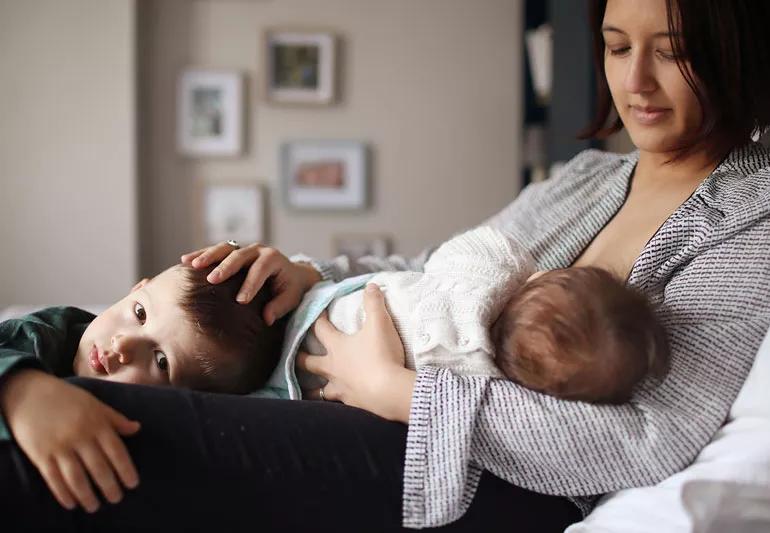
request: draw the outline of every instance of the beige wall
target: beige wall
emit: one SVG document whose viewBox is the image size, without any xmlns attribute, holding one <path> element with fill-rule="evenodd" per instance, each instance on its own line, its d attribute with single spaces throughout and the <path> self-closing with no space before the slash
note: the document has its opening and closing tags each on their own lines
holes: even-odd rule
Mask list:
<svg viewBox="0 0 770 533">
<path fill-rule="evenodd" d="M 392 234 L 397 251 L 411 254 L 487 217 L 513 199 L 520 186 L 522 0 L 269 0 L 265 1 L 165 0 L 140 2 L 141 207 L 140 211 L 142 271 L 149 274 L 177 261 L 180 253 L 194 246 L 192 200 L 194 180 L 240 178 L 259 180 L 270 188 L 271 243 L 288 253 L 301 251 L 321 257 L 331 254 L 331 234 L 348 231 Z M 279 194 L 277 155 L 280 142 L 300 138 L 358 139 L 370 143 L 373 151 L 373 207 L 360 214 L 302 214 L 285 210 Z M 176 77 L 187 66 L 241 69 L 247 76 L 247 153 L 241 158 L 194 160 L 180 158 L 174 149 Z M 274 107 L 264 103 L 261 76 L 261 32 L 268 27 L 329 28 L 342 38 L 342 102 L 334 107 L 317 109 Z"/>
<path fill-rule="evenodd" d="M 134 0 L 0 0 L 0 205 L 0 305 L 19 304 L 110 302 L 125 292 L 136 276 L 134 92 Z"/>
</svg>

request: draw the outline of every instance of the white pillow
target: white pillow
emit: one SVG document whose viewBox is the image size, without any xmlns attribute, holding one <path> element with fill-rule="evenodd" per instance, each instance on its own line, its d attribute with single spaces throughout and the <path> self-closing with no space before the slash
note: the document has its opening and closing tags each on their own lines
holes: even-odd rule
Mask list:
<svg viewBox="0 0 770 533">
<path fill-rule="evenodd" d="M 569 527 L 565 533 L 641 532 L 672 533 L 690 532 L 697 533 L 754 533 L 770 531 L 770 331 L 759 350 L 751 371 L 732 408 L 727 422 L 698 456 L 692 465 L 654 486 L 623 490 L 604 496 L 591 514 L 582 521 Z"/>
</svg>

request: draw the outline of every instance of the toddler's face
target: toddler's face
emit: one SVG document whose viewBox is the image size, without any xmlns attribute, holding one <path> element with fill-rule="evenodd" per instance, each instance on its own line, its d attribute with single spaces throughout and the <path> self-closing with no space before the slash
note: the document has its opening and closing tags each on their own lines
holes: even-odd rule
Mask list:
<svg viewBox="0 0 770 533">
<path fill-rule="evenodd" d="M 213 347 L 210 341 L 194 328 L 178 304 L 182 291 L 184 281 L 180 267 L 172 267 L 150 280 L 144 280 L 136 285 L 129 294 L 102 313 L 89 325 L 80 341 L 73 364 L 74 373 L 80 376 L 97 378 L 126 383 L 181 386 L 191 382 L 193 377 L 201 374 L 202 370 L 199 365 L 197 355 L 206 353 Z"/>
</svg>

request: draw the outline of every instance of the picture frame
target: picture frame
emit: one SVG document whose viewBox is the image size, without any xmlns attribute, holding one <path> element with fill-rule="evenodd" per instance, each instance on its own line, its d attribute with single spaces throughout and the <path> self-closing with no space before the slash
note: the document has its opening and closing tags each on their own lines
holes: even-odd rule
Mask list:
<svg viewBox="0 0 770 533">
<path fill-rule="evenodd" d="M 177 143 L 179 152 L 187 156 L 236 156 L 241 154 L 243 149 L 243 118 L 244 112 L 243 93 L 244 75 L 237 71 L 194 69 L 187 69 L 179 76 L 177 100 Z"/>
<path fill-rule="evenodd" d="M 223 180 L 199 181 L 196 202 L 196 246 L 205 246 L 233 239 L 244 245 L 256 242 L 266 243 L 268 239 L 267 222 L 267 189 L 257 181 L 242 179 Z"/>
<path fill-rule="evenodd" d="M 337 38 L 333 33 L 326 31 L 315 31 L 284 29 L 270 29 L 265 32 L 264 57 L 264 77 L 266 84 L 266 101 L 276 104 L 315 105 L 323 106 L 333 104 L 336 100 L 336 72 Z"/>
<path fill-rule="evenodd" d="M 363 142 L 340 140 L 302 140 L 282 143 L 280 157 L 281 177 L 284 200 L 287 207 L 299 210 L 364 210 L 368 203 L 369 160 L 367 147 Z"/>
<path fill-rule="evenodd" d="M 359 233 L 343 233 L 332 236 L 332 257 L 343 255 L 347 255 L 351 260 L 370 255 L 374 255 L 380 257 L 385 257 L 392 253 L 392 242 L 391 237 L 383 234 Z"/>
</svg>

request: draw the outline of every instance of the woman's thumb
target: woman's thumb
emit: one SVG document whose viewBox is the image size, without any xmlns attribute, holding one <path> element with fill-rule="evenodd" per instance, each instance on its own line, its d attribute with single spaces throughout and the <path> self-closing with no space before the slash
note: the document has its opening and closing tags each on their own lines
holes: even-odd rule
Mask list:
<svg viewBox="0 0 770 533">
<path fill-rule="evenodd" d="M 385 303 L 383 295 L 378 285 L 374 283 L 370 283 L 366 285 L 364 293 L 364 307 L 367 317 L 376 317 L 380 318 L 384 316 L 389 316 Z"/>
</svg>

